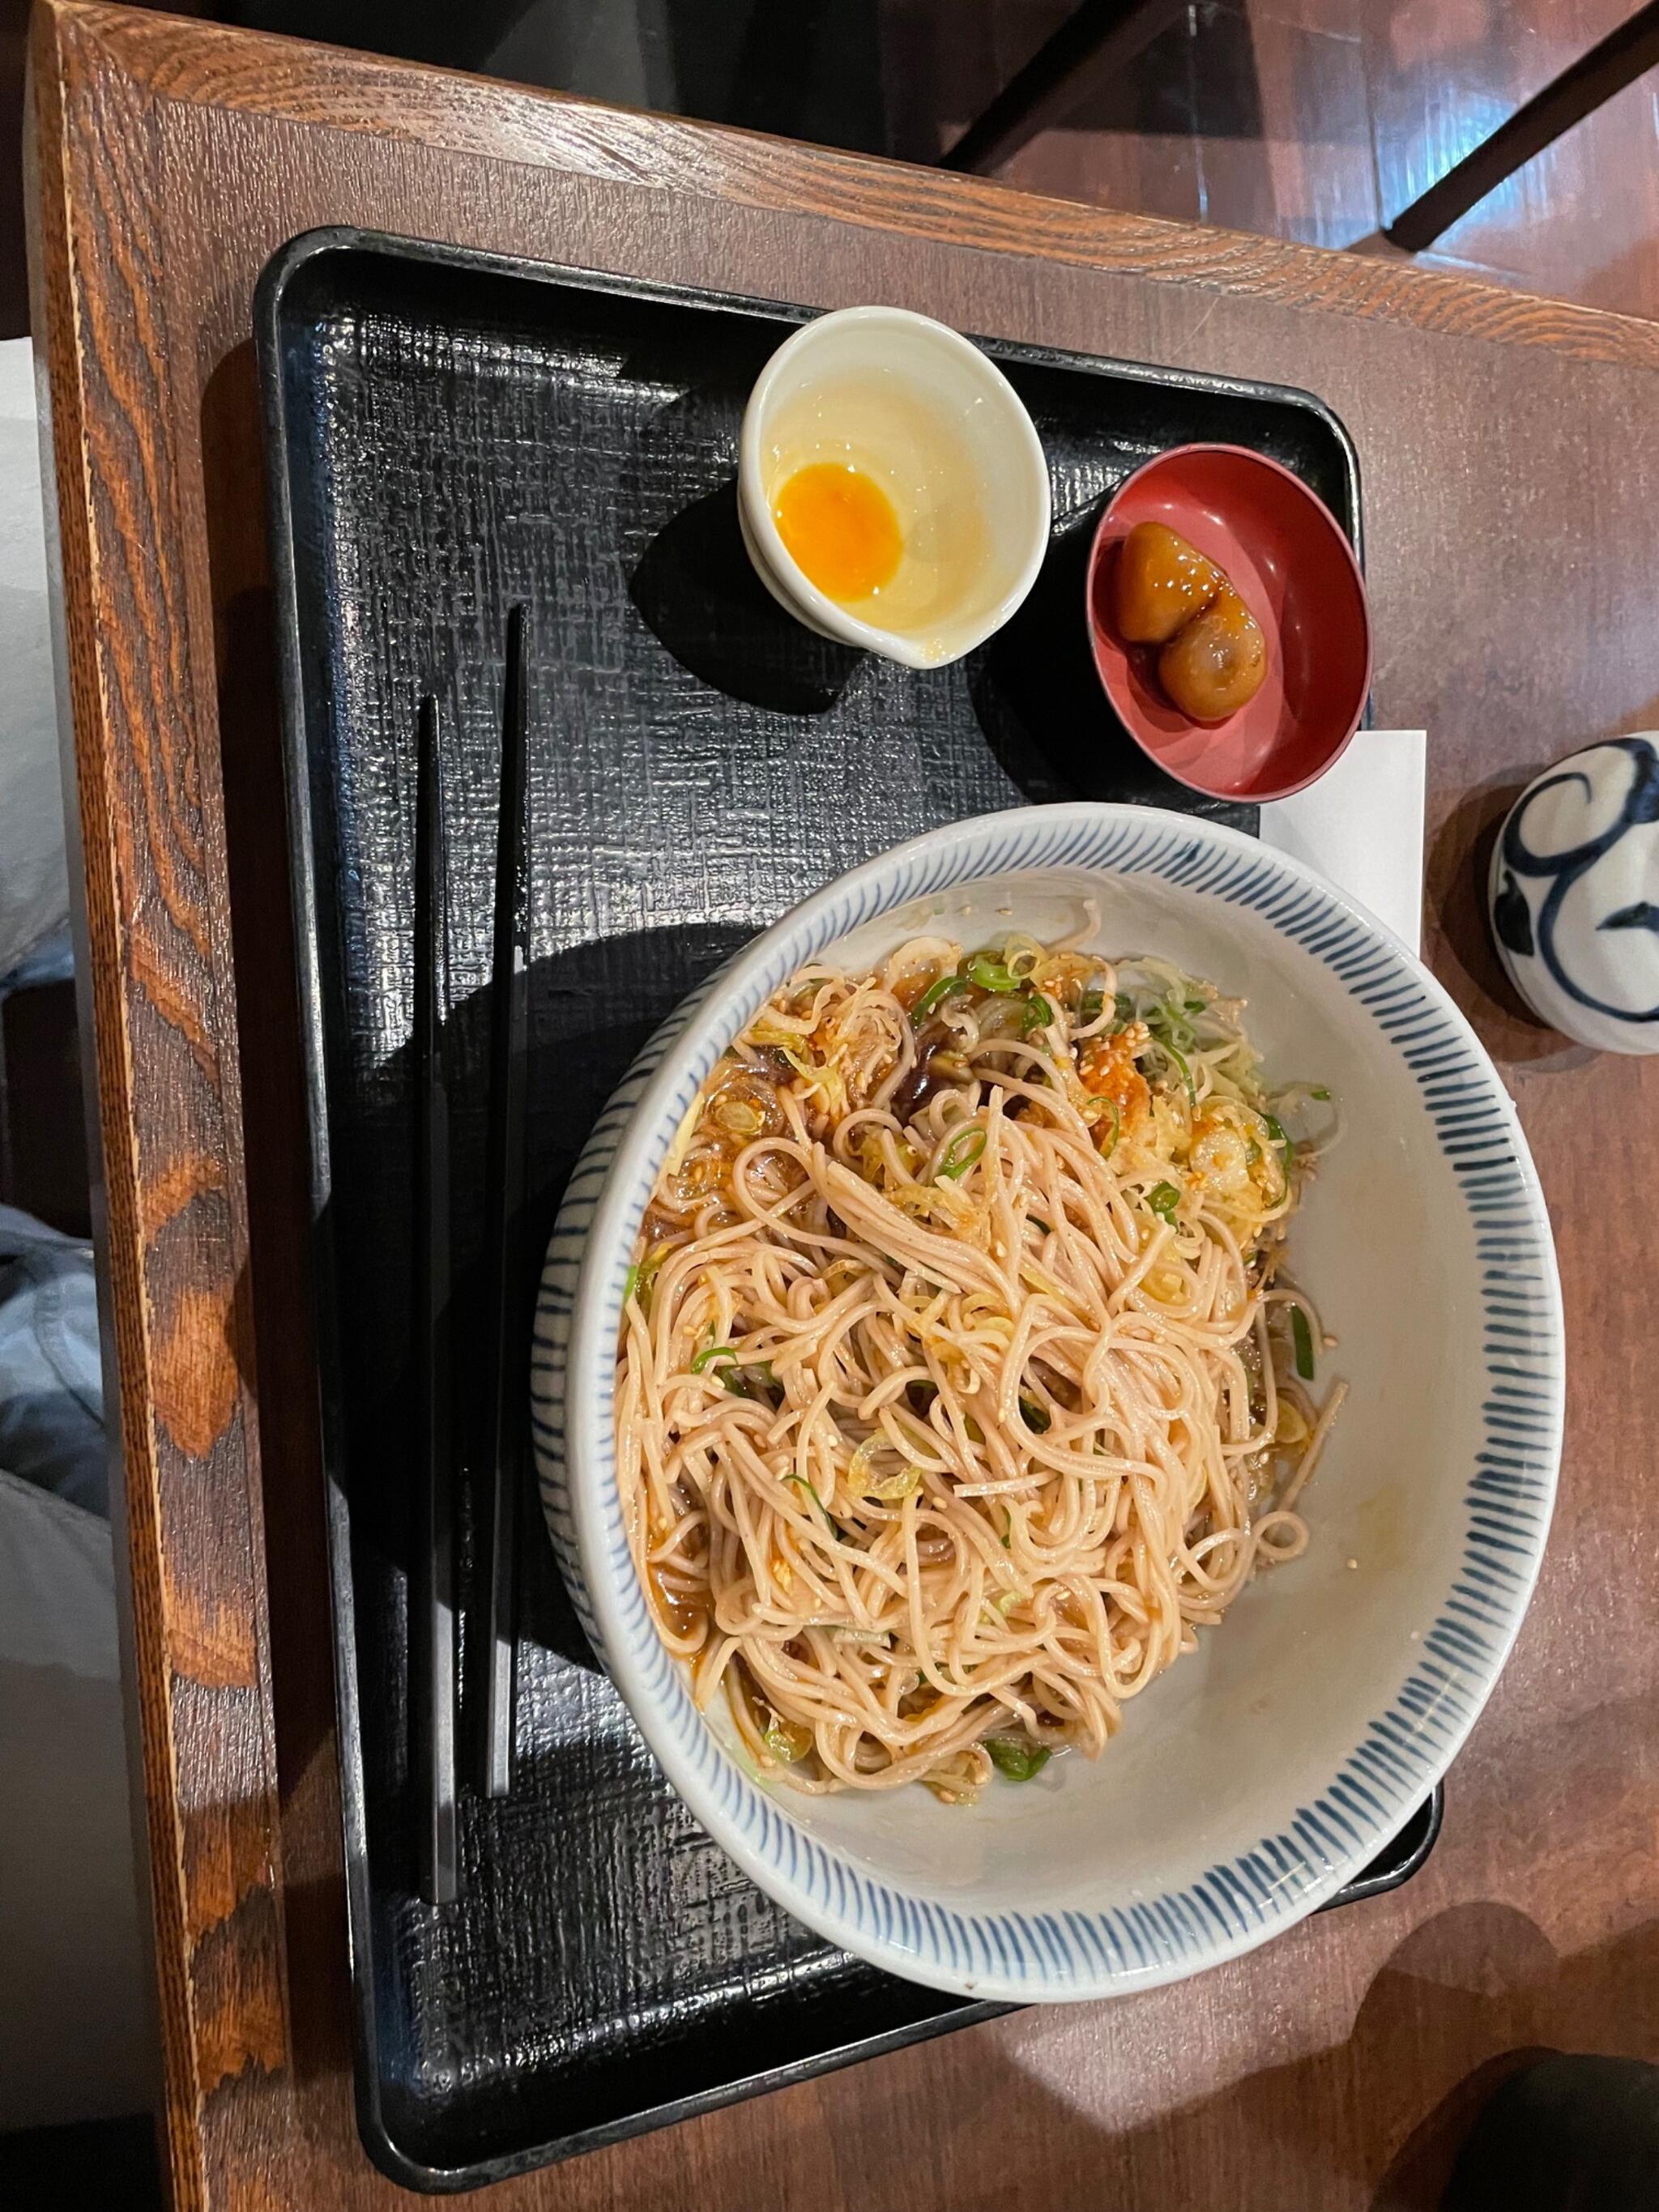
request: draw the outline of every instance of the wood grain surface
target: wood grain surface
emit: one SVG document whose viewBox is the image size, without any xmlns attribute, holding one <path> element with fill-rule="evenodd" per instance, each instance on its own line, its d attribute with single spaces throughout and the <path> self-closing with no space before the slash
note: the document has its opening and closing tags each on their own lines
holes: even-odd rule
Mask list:
<svg viewBox="0 0 1659 2212">
<path fill-rule="evenodd" d="M 372 2207 L 392 2200 L 354 2133 L 321 1504 L 303 1296 L 304 1172 L 250 328 L 252 288 L 271 252 L 300 231 L 339 222 L 817 304 L 892 299 L 985 333 L 1307 385 L 1330 400 L 1356 434 L 1364 477 L 1380 721 L 1430 728 L 1428 956 L 1498 1059 L 1534 1144 L 1559 1236 L 1573 1357 L 1563 1492 L 1539 1597 L 1498 1692 L 1452 1773 L 1445 1835 L 1424 1875 L 1396 1895 L 1322 1918 L 1200 1980 L 1111 2005 L 1025 2013 L 499 2187 L 502 2208 L 1125 2206 L 1158 2212 L 1428 2206 L 1474 2073 L 1538 2045 L 1659 2056 L 1659 1560 L 1649 1498 L 1659 1413 L 1648 1364 L 1648 1255 L 1659 1237 L 1659 1071 L 1577 1052 L 1527 1023 L 1504 993 L 1482 933 L 1475 873 L 1505 798 L 1544 761 L 1583 741 L 1659 722 L 1659 639 L 1650 594 L 1659 541 L 1659 328 L 1367 260 L 1102 213 L 939 176 L 204 26 L 60 1 L 37 11 L 32 56 L 33 325 L 48 360 L 63 625 L 84 874 L 87 1016 L 95 1037 L 112 1397 L 125 1465 L 125 1617 L 164 2049 L 167 2158 L 180 2207 Z"/>
</svg>

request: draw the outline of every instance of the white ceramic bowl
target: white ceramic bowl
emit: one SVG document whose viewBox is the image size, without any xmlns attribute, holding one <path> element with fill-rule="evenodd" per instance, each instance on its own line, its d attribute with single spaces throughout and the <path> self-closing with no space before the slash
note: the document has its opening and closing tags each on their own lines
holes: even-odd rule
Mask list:
<svg viewBox="0 0 1659 2212">
<path fill-rule="evenodd" d="M 1559 1288 L 1547 1213 L 1513 1108 L 1484 1050 L 1446 994 L 1383 927 L 1300 866 L 1220 825 L 1143 809 L 1074 804 L 990 816 L 934 831 L 842 878 L 760 937 L 670 1019 L 605 1111 L 572 1181 L 549 1255 L 537 1331 L 533 1406 L 543 1492 L 557 1551 L 582 1620 L 649 1744 L 696 1816 L 759 1885 L 823 1936 L 895 1972 L 968 1995 L 1031 2001 L 1088 1997 L 1179 1978 L 1249 1948 L 1309 1913 L 1364 1866 L 1408 1818 L 1454 1757 L 1492 1687 L 1523 1614 L 1546 1539 L 1559 1459 L 1564 1369 Z M 1079 924 L 1089 898 L 1099 906 L 1095 948 L 1159 951 L 1250 1000 L 1249 1023 L 1274 1074 L 1330 1084 L 1349 1122 L 1294 1227 L 1295 1265 L 1340 1341 L 1321 1373 L 1346 1376 L 1352 1393 L 1305 1503 L 1313 1539 L 1305 1556 L 1249 1587 L 1221 1626 L 1126 1709 L 1122 1732 L 1097 1762 L 1071 1755 L 1022 1787 L 991 1787 L 974 1808 L 945 1808 L 923 1790 L 809 1799 L 758 1784 L 735 1755 L 722 1713 L 701 1716 L 656 1636 L 632 1565 L 613 1476 L 612 1380 L 624 1279 L 644 1207 L 666 1150 L 712 1064 L 770 992 L 828 946 L 856 968 L 922 928 L 983 942 L 1013 927 L 1049 938 Z"/>
<path fill-rule="evenodd" d="M 832 312 L 804 325 L 770 358 L 754 386 L 741 424 L 738 513 L 745 544 L 762 581 L 785 608 L 815 630 L 918 669 L 957 660 L 1006 623 L 1030 592 L 1047 553 L 1050 520 L 1049 482 L 1042 447 L 1027 410 L 1004 374 L 976 345 L 947 325 L 905 310 L 871 305 Z M 855 614 L 823 592 L 801 572 L 786 547 L 773 514 L 774 495 L 795 469 L 822 460 L 853 462 L 878 482 L 896 506 L 907 550 L 885 604 L 892 612 Z"/>
<path fill-rule="evenodd" d="M 1516 990 L 1541 1020 L 1583 1045 L 1631 1055 L 1659 1053 L 1659 732 L 1649 732 L 1593 745 L 1570 756 L 1533 781 L 1514 804 L 1494 848 L 1487 886 L 1490 916 L 1498 955 Z"/>
</svg>

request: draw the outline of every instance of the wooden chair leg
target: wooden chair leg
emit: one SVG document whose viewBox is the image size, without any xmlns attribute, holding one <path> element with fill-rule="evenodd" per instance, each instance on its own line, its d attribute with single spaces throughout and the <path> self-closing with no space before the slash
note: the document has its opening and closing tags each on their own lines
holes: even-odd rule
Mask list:
<svg viewBox="0 0 1659 2212">
<path fill-rule="evenodd" d="M 1422 251 L 1526 161 L 1659 61 L 1659 0 L 1650 1 L 1527 103 L 1386 227 L 1383 235 L 1410 252 Z"/>
<path fill-rule="evenodd" d="M 1074 106 L 1087 89 L 1073 81 L 1087 64 L 1122 67 L 1185 12 L 1188 0 L 1084 0 L 946 152 L 937 165 L 955 171 L 988 173 Z"/>
</svg>

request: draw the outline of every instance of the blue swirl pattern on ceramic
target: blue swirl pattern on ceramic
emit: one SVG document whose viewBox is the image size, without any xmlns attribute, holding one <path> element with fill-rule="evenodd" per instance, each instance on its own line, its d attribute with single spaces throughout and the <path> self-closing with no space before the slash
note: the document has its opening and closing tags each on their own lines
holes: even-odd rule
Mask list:
<svg viewBox="0 0 1659 2212">
<path fill-rule="evenodd" d="M 1582 1042 L 1631 1054 L 1659 1050 L 1659 753 L 1651 737 L 1638 734 L 1584 749 L 1533 781 L 1510 811 L 1494 853 L 1490 887 L 1492 923 L 1500 957 L 1519 994 L 1542 1019 Z"/>
<path fill-rule="evenodd" d="M 1179 1978 L 1247 1950 L 1313 1911 L 1395 1832 L 1445 1770 L 1489 1693 L 1522 1620 L 1543 1551 L 1559 1457 L 1564 1390 L 1559 1295 L 1547 1214 L 1512 1106 L 1474 1035 L 1440 987 L 1383 928 L 1300 866 L 1218 825 L 1138 808 L 1076 805 L 1031 809 L 951 826 L 866 865 L 805 902 L 679 1009 L 647 1048 L 598 1124 L 571 1182 L 549 1252 L 536 1328 L 532 1406 L 542 1492 L 553 1540 L 582 1621 L 667 1772 L 696 1814 L 751 1876 L 830 1939 L 915 1979 L 981 1996 L 1028 2000 L 1091 1997 Z M 1047 867 L 1141 883 L 1231 909 L 1327 970 L 1366 1052 L 1394 1069 L 1431 1146 L 1481 1311 L 1470 1316 L 1469 1453 L 1449 1474 L 1449 1582 L 1400 1679 L 1290 1815 L 1249 1844 L 1110 1909 L 965 1909 L 927 1883 L 872 1875 L 870 1853 L 825 1846 L 734 1759 L 694 1708 L 683 1673 L 660 1645 L 634 1568 L 615 1480 L 612 1389 L 625 1277 L 645 1206 L 670 1144 L 725 1045 L 787 975 L 863 923 L 951 887 Z"/>
</svg>

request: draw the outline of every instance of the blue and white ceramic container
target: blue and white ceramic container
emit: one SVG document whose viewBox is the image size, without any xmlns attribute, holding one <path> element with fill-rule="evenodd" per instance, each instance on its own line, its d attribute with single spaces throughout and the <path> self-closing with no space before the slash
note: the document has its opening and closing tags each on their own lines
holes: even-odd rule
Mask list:
<svg viewBox="0 0 1659 2212">
<path fill-rule="evenodd" d="M 950 824 L 870 862 L 812 896 L 755 940 L 664 1025 L 601 1118 L 568 1186 L 544 1273 L 532 1367 L 532 1414 L 542 1492 L 556 1551 L 583 1622 L 651 1748 L 696 1816 L 758 1885 L 827 1938 L 900 1975 L 966 1995 L 1027 2002 L 1094 1997 L 1179 1978 L 1251 1948 L 1315 1911 L 1404 1825 L 1456 1753 L 1498 1678 L 1541 1562 L 1559 1460 L 1564 1378 L 1559 1297 L 1548 1220 L 1512 1103 L 1480 1042 L 1442 988 L 1379 922 L 1300 865 L 1220 824 L 1144 808 L 1077 804 L 1045 806 Z M 1350 1393 L 1303 1505 L 1312 1532 L 1307 1553 L 1251 1584 L 1199 1648 L 1125 1706 L 1121 1733 L 1097 1761 L 1068 1755 L 1021 1787 L 989 1789 L 974 1808 L 940 1806 L 924 1789 L 811 1797 L 765 1784 L 739 1752 L 722 1709 L 702 1713 L 658 1638 L 634 1568 L 617 1483 L 613 1398 L 619 1318 L 632 1249 L 656 1176 L 705 1076 L 765 998 L 809 959 L 867 967 L 922 929 L 980 944 L 1016 929 L 1117 953 L 1158 951 L 1249 1000 L 1249 1024 L 1273 1076 L 1329 1086 L 1346 1121 L 1292 1228 L 1294 1267 L 1338 1342 L 1320 1359 L 1319 1389 L 1342 1377 Z"/>
<path fill-rule="evenodd" d="M 1512 807 L 1493 852 L 1489 885 L 1492 925 L 1500 958 L 1517 992 L 1542 1021 L 1583 1044 L 1630 1055 L 1659 1051 L 1659 732 L 1609 740 L 1573 754 L 1534 781 Z"/>
</svg>

